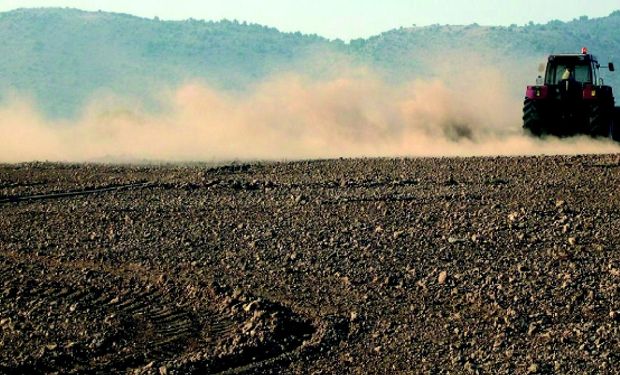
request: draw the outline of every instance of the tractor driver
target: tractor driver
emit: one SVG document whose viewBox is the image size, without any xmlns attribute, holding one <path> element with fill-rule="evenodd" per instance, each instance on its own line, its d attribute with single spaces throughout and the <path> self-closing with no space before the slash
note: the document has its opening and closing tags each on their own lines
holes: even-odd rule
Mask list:
<svg viewBox="0 0 620 375">
<path fill-rule="evenodd" d="M 567 66 L 561 78 L 561 89 L 562 95 L 569 99 L 576 99 L 579 93 L 577 82 L 575 76 L 575 66 Z"/>
<path fill-rule="evenodd" d="M 567 66 L 563 74 L 561 79 L 564 80 L 575 80 L 574 73 L 574 67 Z"/>
</svg>

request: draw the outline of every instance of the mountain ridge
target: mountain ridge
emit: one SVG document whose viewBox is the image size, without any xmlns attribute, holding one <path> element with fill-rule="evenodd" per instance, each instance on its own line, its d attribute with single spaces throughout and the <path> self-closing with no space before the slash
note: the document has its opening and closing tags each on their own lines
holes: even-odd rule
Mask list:
<svg viewBox="0 0 620 375">
<path fill-rule="evenodd" d="M 156 91 L 196 79 L 221 90 L 240 91 L 269 77 L 289 71 L 313 77 L 337 76 L 339 68 L 350 66 L 364 66 L 380 72 L 388 81 L 395 82 L 436 75 L 433 66 L 439 63 L 458 66 L 464 63 L 459 56 L 475 55 L 483 62 L 503 70 L 517 69 L 522 76 L 535 77 L 537 67 L 531 63 L 549 53 L 577 51 L 585 45 L 603 61 L 609 56 L 620 58 L 620 35 L 613 31 L 620 29 L 620 10 L 599 18 L 581 17 L 568 22 L 558 21 L 520 26 L 440 25 L 405 27 L 389 30 L 372 37 L 355 39 L 347 43 L 338 39 L 332 40 L 316 35 L 297 32 L 282 32 L 272 27 L 230 20 L 213 21 L 197 20 L 167 21 L 146 18 L 120 13 L 83 11 L 75 8 L 23 8 L 0 13 L 1 55 L 7 57 L 0 60 L 0 93 L 13 92 L 32 97 L 45 113 L 63 117 L 75 115 L 95 94 L 116 93 L 148 101 Z M 619 78 L 610 76 L 609 82 L 617 86 Z"/>
</svg>

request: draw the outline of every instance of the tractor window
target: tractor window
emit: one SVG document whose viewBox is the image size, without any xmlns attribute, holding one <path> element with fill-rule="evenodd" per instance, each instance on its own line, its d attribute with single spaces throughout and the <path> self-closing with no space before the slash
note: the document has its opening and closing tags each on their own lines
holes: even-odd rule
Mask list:
<svg viewBox="0 0 620 375">
<path fill-rule="evenodd" d="M 585 83 L 591 83 L 590 69 L 590 65 L 579 65 L 575 67 L 575 78 L 578 82 Z"/>
<path fill-rule="evenodd" d="M 552 66 L 548 68 L 546 83 L 549 84 L 557 84 L 561 81 L 566 70 L 568 68 L 573 71 L 572 76 L 577 82 L 584 83 L 591 83 L 592 81 L 590 65 L 589 64 L 573 65 L 559 63 L 559 64 Z"/>
</svg>

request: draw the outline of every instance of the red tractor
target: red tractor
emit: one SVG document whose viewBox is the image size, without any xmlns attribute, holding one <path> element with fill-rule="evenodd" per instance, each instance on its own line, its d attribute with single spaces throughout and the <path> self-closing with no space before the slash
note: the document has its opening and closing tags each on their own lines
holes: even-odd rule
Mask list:
<svg viewBox="0 0 620 375">
<path fill-rule="evenodd" d="M 552 135 L 562 137 L 578 135 L 589 135 L 593 137 L 608 137 L 620 142 L 620 108 L 615 107 L 612 88 L 603 84 L 603 80 L 600 76 L 600 65 L 596 57 L 588 53 L 587 49 L 583 48 L 581 54 L 567 54 L 549 55 L 544 80 L 539 76 L 536 85 L 527 87 L 523 111 L 523 129 L 536 136 Z M 615 66 L 610 62 L 606 68 L 613 72 Z"/>
</svg>

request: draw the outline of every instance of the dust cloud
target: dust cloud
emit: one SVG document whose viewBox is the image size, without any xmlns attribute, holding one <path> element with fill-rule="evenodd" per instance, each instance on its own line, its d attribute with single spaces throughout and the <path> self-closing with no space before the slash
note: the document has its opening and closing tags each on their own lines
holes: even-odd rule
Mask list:
<svg viewBox="0 0 620 375">
<path fill-rule="evenodd" d="M 539 140 L 523 135 L 521 129 L 522 82 L 515 85 L 498 70 L 489 68 L 452 79 L 440 76 L 398 84 L 388 84 L 377 74 L 360 68 L 335 78 L 319 80 L 292 73 L 279 75 L 254 86 L 243 94 L 232 94 L 198 83 L 189 83 L 159 95 L 164 110 L 156 113 L 143 109 L 138 104 L 124 105 L 122 99 L 107 100 L 93 99 L 75 120 L 48 120 L 28 101 L 15 97 L 4 101 L 0 108 L 0 162 L 18 162 L 40 160 L 73 162 L 164 161 L 287 160 L 295 159 L 349 157 L 520 155 L 545 154 L 571 154 L 620 152 L 620 147 L 608 141 L 583 138 Z"/>
</svg>

